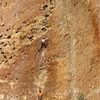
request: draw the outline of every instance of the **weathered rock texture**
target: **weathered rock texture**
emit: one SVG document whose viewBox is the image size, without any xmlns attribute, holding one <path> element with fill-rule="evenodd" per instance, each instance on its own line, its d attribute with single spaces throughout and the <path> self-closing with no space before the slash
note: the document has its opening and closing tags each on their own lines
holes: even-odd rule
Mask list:
<svg viewBox="0 0 100 100">
<path fill-rule="evenodd" d="M 99 22 L 99 5 L 100 5 L 98 0 L 0 0 L 0 100 L 37 100 L 37 92 L 39 87 L 41 87 L 43 94 L 43 100 L 77 100 L 81 93 L 87 100 L 100 100 L 100 45 Z M 43 37 L 47 38 L 49 42 L 47 48 L 42 50 L 39 53 L 40 43 Z"/>
</svg>

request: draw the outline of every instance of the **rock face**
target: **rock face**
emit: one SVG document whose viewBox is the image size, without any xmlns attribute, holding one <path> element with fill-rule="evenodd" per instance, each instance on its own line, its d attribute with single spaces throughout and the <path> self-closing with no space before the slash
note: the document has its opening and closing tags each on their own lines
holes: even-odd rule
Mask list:
<svg viewBox="0 0 100 100">
<path fill-rule="evenodd" d="M 100 44 L 99 21 L 100 23 L 99 16 L 100 16 L 99 11 L 99 0 L 0 0 L 0 100 L 38 100 L 37 92 L 40 87 L 43 94 L 43 100 L 85 100 L 84 97 L 87 100 L 99 100 L 100 96 Z M 45 37 L 48 41 L 47 47 L 40 50 L 39 49 L 41 46 L 41 39 Z"/>
</svg>

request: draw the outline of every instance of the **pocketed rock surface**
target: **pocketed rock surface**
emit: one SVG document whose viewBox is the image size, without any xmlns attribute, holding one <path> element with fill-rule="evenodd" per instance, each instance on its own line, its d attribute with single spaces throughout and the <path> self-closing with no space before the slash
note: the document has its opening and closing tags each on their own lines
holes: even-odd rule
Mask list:
<svg viewBox="0 0 100 100">
<path fill-rule="evenodd" d="M 100 34 L 99 30 L 100 26 L 99 22 L 100 12 L 99 14 L 100 5 L 98 0 L 0 0 L 0 100 L 38 100 L 37 92 L 40 87 L 43 94 L 42 100 L 78 100 L 78 98 L 86 98 L 86 100 L 100 100 Z M 41 46 L 41 39 L 45 37 L 48 41 L 47 47 L 40 50 L 39 49 Z"/>
</svg>

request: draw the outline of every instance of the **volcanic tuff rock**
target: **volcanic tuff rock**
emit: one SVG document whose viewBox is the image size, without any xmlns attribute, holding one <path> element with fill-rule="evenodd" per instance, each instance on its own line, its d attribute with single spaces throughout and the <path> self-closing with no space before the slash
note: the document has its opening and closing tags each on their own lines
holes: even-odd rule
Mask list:
<svg viewBox="0 0 100 100">
<path fill-rule="evenodd" d="M 100 16 L 99 11 L 100 5 L 98 0 L 0 0 L 0 100 L 37 100 L 37 92 L 40 86 L 43 94 L 43 100 L 78 100 L 78 98 L 85 98 L 88 100 L 99 100 L 100 96 L 100 44 L 99 21 L 100 23 L 99 16 Z M 41 44 L 41 38 L 47 38 L 49 42 L 47 47 L 39 51 Z"/>
</svg>

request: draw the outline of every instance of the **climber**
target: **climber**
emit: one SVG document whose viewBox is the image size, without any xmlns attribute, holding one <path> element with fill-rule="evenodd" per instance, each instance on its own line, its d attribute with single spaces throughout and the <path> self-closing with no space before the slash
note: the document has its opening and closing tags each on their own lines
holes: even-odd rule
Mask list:
<svg viewBox="0 0 100 100">
<path fill-rule="evenodd" d="M 42 100 L 43 94 L 41 90 L 41 88 L 39 88 L 38 95 L 38 100 Z"/>
<path fill-rule="evenodd" d="M 42 49 L 47 47 L 48 43 L 48 39 L 46 38 L 42 38 L 41 41 L 40 47 L 38 51 L 41 51 Z"/>
<path fill-rule="evenodd" d="M 48 44 L 48 42 L 46 38 L 42 38 L 41 43 L 41 48 L 46 48 Z"/>
</svg>

